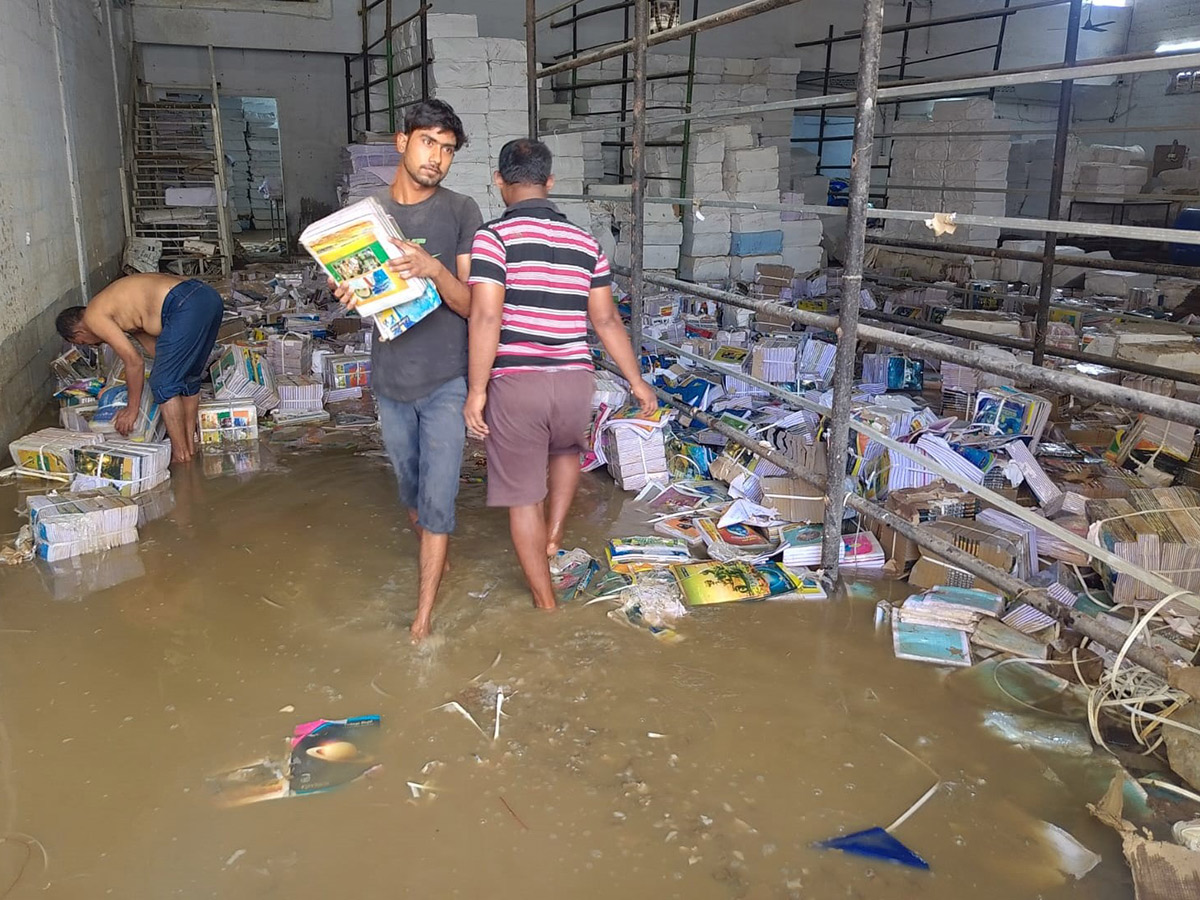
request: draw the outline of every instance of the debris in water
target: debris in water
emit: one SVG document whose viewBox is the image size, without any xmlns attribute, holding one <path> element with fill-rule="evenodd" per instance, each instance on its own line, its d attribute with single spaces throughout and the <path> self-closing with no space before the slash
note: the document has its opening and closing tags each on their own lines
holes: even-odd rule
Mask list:
<svg viewBox="0 0 1200 900">
<path fill-rule="evenodd" d="M 246 849 L 242 848 L 235 851 L 225 862 L 224 866 L 227 868 L 231 866 L 247 852 Z"/>
</svg>

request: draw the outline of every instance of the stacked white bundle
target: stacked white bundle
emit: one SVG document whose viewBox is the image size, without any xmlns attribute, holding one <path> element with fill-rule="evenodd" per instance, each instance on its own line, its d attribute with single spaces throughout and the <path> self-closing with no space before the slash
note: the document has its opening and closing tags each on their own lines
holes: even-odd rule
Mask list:
<svg viewBox="0 0 1200 900">
<path fill-rule="evenodd" d="M 110 486 L 67 496 L 53 495 L 33 496 L 28 499 L 29 517 L 35 540 L 35 551 L 38 557 L 51 562 L 138 541 L 137 527 L 139 508 L 135 501 L 121 495 Z"/>
<path fill-rule="evenodd" d="M 344 147 L 341 155 L 342 163 L 342 173 L 338 189 L 339 202 L 345 206 L 376 194 L 393 180 L 394 174 L 401 157 L 393 140 L 389 139 L 385 142 L 349 144 Z"/>
<path fill-rule="evenodd" d="M 995 119 L 993 101 L 983 99 L 936 102 L 931 122 L 905 123 L 901 129 L 907 136 L 893 140 L 890 181 L 899 187 L 889 193 L 889 206 L 900 209 L 1000 217 L 1006 214 L 1005 191 L 1008 187 L 1010 148 L 1008 125 Z M 994 247 L 999 237 L 999 229 L 991 226 L 960 226 L 947 241 Z M 889 220 L 885 227 L 886 234 L 920 240 L 934 240 L 933 233 L 920 222 Z"/>
<path fill-rule="evenodd" d="M 75 449 L 76 475 L 71 487 L 72 493 L 108 486 L 127 496 L 133 496 L 152 489 L 168 480 L 171 455 L 170 441 L 154 442 L 138 442 L 110 438 L 103 444 Z"/>
<path fill-rule="evenodd" d="M 311 370 L 313 343 L 311 334 L 290 332 L 285 334 L 272 333 L 267 336 L 267 356 L 277 376 L 306 374 Z"/>
</svg>

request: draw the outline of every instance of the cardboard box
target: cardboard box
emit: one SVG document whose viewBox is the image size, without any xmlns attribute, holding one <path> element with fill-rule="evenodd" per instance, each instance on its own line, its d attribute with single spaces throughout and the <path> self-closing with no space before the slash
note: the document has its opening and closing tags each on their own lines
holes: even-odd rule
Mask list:
<svg viewBox="0 0 1200 900">
<path fill-rule="evenodd" d="M 1025 557 L 1028 551 L 1018 536 L 997 527 L 971 520 L 952 518 L 944 518 L 927 525 L 933 532 L 966 552 L 1006 573 L 1012 573 L 1019 560 Z M 910 586 L 927 589 L 941 585 L 972 588 L 1002 594 L 1006 593 L 985 580 L 945 562 L 935 555 L 923 550 L 909 575 Z"/>
<path fill-rule="evenodd" d="M 890 493 L 885 504 L 886 509 L 914 524 L 925 524 L 949 517 L 973 521 L 980 505 L 976 496 L 959 489 L 944 480 L 940 479 L 924 487 L 900 489 Z M 888 558 L 896 560 L 902 565 L 917 561 L 921 554 L 920 548 L 907 538 L 900 535 L 884 523 L 874 522 L 871 528 L 887 552 Z"/>
<path fill-rule="evenodd" d="M 825 504 L 823 490 L 804 480 L 792 477 L 765 477 L 760 480 L 764 491 L 764 506 L 775 508 L 781 517 L 791 522 L 800 523 L 810 523 L 823 521 Z"/>
</svg>

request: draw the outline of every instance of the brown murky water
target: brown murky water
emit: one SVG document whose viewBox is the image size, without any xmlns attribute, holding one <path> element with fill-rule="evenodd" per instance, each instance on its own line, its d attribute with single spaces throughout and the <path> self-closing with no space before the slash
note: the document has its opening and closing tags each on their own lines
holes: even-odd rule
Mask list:
<svg viewBox="0 0 1200 900">
<path fill-rule="evenodd" d="M 279 457 L 275 471 L 210 478 L 198 467 L 173 478 L 174 511 L 143 528 L 137 553 L 113 553 L 87 575 L 131 580 L 71 601 L 80 581 L 33 564 L 0 573 L 0 830 L 36 836 L 50 861 L 14 841 L 0 843 L 0 893 L 31 856 L 9 897 L 91 898 L 395 896 L 785 898 L 1128 898 L 1133 894 L 1115 836 L 1089 819 L 1083 805 L 1101 794 L 1109 773 L 1103 764 L 1017 749 L 982 731 L 982 694 L 969 676 L 893 659 L 888 636 L 874 632 L 871 583 L 829 603 L 737 605 L 699 611 L 680 624 L 684 643 L 668 646 L 607 618 L 603 603 L 543 615 L 529 608 L 501 514 L 483 508 L 483 487 L 465 486 L 433 642 L 418 651 L 409 646 L 405 627 L 415 603 L 415 540 L 395 503 L 390 472 L 378 458 L 328 452 Z M 379 772 L 334 792 L 223 810 L 214 804 L 205 776 L 281 752 L 294 723 L 371 713 L 383 715 Z M 896 834 L 932 864 L 926 873 L 810 847 L 816 840 L 893 821 L 933 783 L 930 773 L 885 740 L 886 733 L 936 770 L 947 785 Z M 570 541 L 599 551 L 606 535 L 636 532 L 643 517 L 605 477 L 585 476 Z M 1105 859 L 1083 882 L 1065 884 L 1031 834 L 1043 818 L 1065 828 Z M 458 695 L 490 731 L 492 718 L 468 688 L 500 653 L 502 659 L 480 679 L 509 688 L 501 736 L 494 744 L 460 716 L 431 709 Z M 16 530 L 16 489 L 0 488 L 0 531 Z M 408 781 L 431 784 L 437 796 L 413 800 Z"/>
</svg>

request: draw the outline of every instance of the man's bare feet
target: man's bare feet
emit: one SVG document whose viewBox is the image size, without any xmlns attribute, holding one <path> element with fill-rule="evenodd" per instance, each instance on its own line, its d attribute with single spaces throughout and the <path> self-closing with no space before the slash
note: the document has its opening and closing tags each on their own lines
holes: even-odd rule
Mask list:
<svg viewBox="0 0 1200 900">
<path fill-rule="evenodd" d="M 427 638 L 431 632 L 431 621 L 427 618 L 418 617 L 411 626 L 410 631 L 411 640 L 414 645 L 419 644 Z"/>
<path fill-rule="evenodd" d="M 541 604 L 534 600 L 534 608 L 544 611 L 555 611 L 558 607 L 555 601 L 551 600 L 548 605 Z"/>
</svg>

